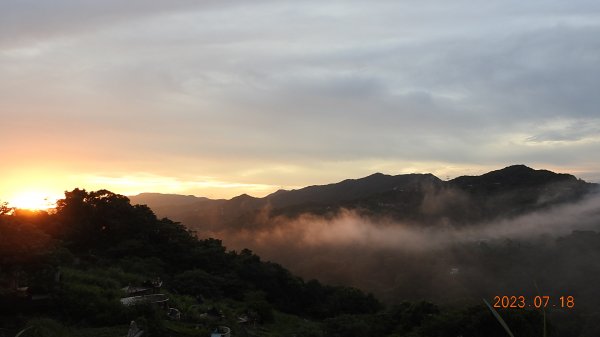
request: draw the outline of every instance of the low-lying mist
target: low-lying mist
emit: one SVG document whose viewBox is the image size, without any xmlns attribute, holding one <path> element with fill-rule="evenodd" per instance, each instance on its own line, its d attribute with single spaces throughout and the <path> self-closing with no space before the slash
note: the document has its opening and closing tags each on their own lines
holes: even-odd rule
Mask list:
<svg viewBox="0 0 600 337">
<path fill-rule="evenodd" d="M 374 219 L 344 208 L 333 217 L 305 214 L 292 218 L 284 216 L 266 217 L 261 226 L 198 232 L 199 236 L 210 236 L 222 239 L 229 249 L 249 248 L 264 258 L 279 263 L 306 278 L 316 278 L 324 282 L 351 285 L 373 292 L 385 301 L 395 302 L 407 299 L 427 299 L 452 302 L 497 295 L 533 294 L 537 283 L 542 292 L 559 293 L 600 297 L 600 293 L 592 285 L 600 282 L 600 234 L 593 231 L 600 230 L 600 195 L 594 193 L 576 203 L 566 204 L 510 218 L 504 218 L 477 224 L 455 226 L 447 220 L 432 224 L 401 223 L 388 219 Z"/>
<path fill-rule="evenodd" d="M 593 229 L 600 221 L 600 196 L 595 195 L 575 204 L 563 205 L 544 211 L 539 211 L 514 218 L 456 228 L 448 224 L 442 224 L 434 226 L 398 223 L 392 220 L 373 220 L 352 210 L 342 209 L 336 217 L 330 219 L 310 214 L 304 214 L 292 219 L 282 216 L 271 219 L 266 226 L 243 229 L 236 229 L 235 233 L 225 232 L 227 240 L 231 240 L 231 233 L 238 240 L 260 247 L 282 244 L 287 247 L 296 246 L 300 247 L 325 245 L 330 246 L 341 246 L 348 245 L 381 249 L 420 251 L 427 251 L 444 248 L 456 244 L 501 238 L 512 239 L 528 239 L 542 234 L 555 235 L 563 235 L 575 230 Z"/>
</svg>

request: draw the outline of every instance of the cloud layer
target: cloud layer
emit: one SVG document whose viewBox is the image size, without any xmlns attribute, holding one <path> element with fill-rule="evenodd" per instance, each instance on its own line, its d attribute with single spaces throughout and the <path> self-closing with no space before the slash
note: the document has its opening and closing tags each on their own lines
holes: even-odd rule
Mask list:
<svg viewBox="0 0 600 337">
<path fill-rule="evenodd" d="M 427 1 L 334 2 L 245 1 L 58 1 L 51 4 L 41 1 L 4 1 L 0 6 L 0 142 L 18 167 L 60 166 L 61 174 L 124 176 L 152 174 L 192 181 L 204 176 L 242 184 L 298 186 L 369 174 L 383 167 L 387 173 L 434 172 L 442 176 L 472 167 L 495 168 L 514 162 L 572 172 L 593 181 L 599 181 L 600 164 L 592 154 L 600 150 L 599 116 L 600 58 L 600 6 L 594 1 L 533 1 L 526 4 L 515 1 Z M 208 194 L 199 187 L 195 194 Z"/>
</svg>

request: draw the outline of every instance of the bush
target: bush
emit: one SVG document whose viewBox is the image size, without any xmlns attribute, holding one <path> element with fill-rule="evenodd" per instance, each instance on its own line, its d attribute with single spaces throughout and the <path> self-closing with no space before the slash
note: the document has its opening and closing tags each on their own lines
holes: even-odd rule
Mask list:
<svg viewBox="0 0 600 337">
<path fill-rule="evenodd" d="M 46 318 L 39 318 L 37 319 L 33 319 L 27 322 L 26 327 L 17 334 L 21 333 L 19 337 L 65 337 L 72 336 L 71 331 L 60 323 L 54 320 Z"/>
<path fill-rule="evenodd" d="M 63 275 L 63 283 L 59 295 L 59 305 L 67 319 L 78 321 L 82 320 L 95 324 L 105 324 L 122 323 L 125 318 L 126 308 L 121 305 L 120 300 L 123 294 L 121 290 L 121 283 L 114 278 L 120 277 L 126 279 L 125 275 L 121 270 L 89 271 L 84 271 L 72 269 L 65 269 Z"/>
</svg>

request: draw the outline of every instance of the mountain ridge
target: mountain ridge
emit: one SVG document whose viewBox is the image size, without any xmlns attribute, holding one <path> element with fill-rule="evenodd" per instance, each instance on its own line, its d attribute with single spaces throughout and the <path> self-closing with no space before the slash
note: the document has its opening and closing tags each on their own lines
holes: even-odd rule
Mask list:
<svg viewBox="0 0 600 337">
<path fill-rule="evenodd" d="M 598 185 L 581 180 L 570 174 L 554 172 L 542 169 L 537 170 L 521 164 L 509 166 L 477 176 L 460 176 L 445 182 L 431 173 L 417 173 L 394 175 L 375 173 L 361 178 L 344 180 L 324 185 L 314 185 L 292 190 L 279 190 L 261 198 L 254 197 L 244 194 L 228 199 L 210 199 L 202 197 L 154 194 L 146 193 L 130 197 L 133 203 L 145 203 L 161 216 L 165 216 L 181 222 L 195 229 L 254 224 L 259 213 L 264 215 L 265 208 L 271 216 L 295 216 L 305 213 L 322 215 L 331 214 L 341 209 L 354 209 L 367 216 L 387 216 L 402 221 L 436 223 L 444 219 L 457 223 L 469 223 L 501 217 L 509 217 L 556 204 L 577 200 L 596 189 Z M 180 202 L 175 204 L 166 200 Z"/>
<path fill-rule="evenodd" d="M 356 182 L 366 181 L 378 177 L 391 178 L 411 176 L 429 176 L 439 181 L 444 181 L 431 173 L 411 173 L 394 175 L 376 172 L 366 176 L 358 178 L 348 178 L 337 182 L 319 185 L 309 185 L 301 188 L 293 189 L 280 189 L 263 197 L 255 197 L 245 193 L 226 199 L 222 198 L 214 199 L 202 196 L 190 195 L 185 195 L 174 193 L 142 192 L 135 195 L 130 195 L 127 197 L 137 200 L 144 200 L 148 198 L 157 197 L 171 198 L 175 199 L 177 197 L 194 198 L 198 201 L 210 200 L 215 201 L 230 201 L 237 198 L 246 196 L 255 199 L 270 199 L 281 194 L 301 191 L 309 189 L 327 187 Z M 496 177 L 503 173 L 513 173 L 518 172 L 522 173 L 525 171 L 541 173 L 546 173 L 578 180 L 574 175 L 566 173 L 558 173 L 544 169 L 535 169 L 523 164 L 515 164 L 497 170 L 493 170 L 479 175 L 462 175 L 446 181 L 451 182 L 465 181 L 473 178 Z M 594 185 L 599 185 L 595 183 L 585 182 Z"/>
</svg>

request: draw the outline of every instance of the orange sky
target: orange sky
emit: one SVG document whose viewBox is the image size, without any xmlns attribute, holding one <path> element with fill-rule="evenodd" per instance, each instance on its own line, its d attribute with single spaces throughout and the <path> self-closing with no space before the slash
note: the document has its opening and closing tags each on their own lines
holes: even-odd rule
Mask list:
<svg viewBox="0 0 600 337">
<path fill-rule="evenodd" d="M 13 201 L 21 195 L 56 198 L 72 188 L 105 189 L 128 195 L 144 192 L 180 193 L 226 199 L 244 193 L 261 197 L 278 189 L 330 183 L 371 174 L 432 173 L 443 179 L 465 174 L 479 174 L 516 163 L 570 173 L 592 182 L 600 182 L 600 119 L 598 115 L 600 78 L 598 34 L 600 25 L 586 2 L 523 4 L 514 0 L 488 4 L 439 1 L 431 3 L 401 2 L 262 2 L 250 5 L 246 1 L 204 2 L 177 0 L 166 2 L 127 1 L 78 2 L 59 0 L 43 3 L 0 2 L 0 142 L 3 160 L 0 169 L 0 200 Z"/>
</svg>

